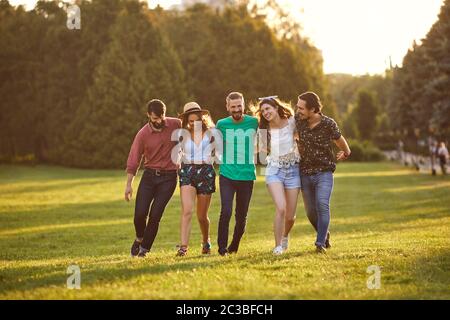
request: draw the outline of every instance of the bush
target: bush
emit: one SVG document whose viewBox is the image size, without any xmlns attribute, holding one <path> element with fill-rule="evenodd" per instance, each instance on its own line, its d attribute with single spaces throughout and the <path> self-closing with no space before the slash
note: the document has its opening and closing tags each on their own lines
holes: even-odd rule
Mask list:
<svg viewBox="0 0 450 320">
<path fill-rule="evenodd" d="M 352 152 L 349 161 L 361 162 L 378 161 L 382 161 L 386 159 L 385 155 L 372 143 L 368 141 L 361 141 L 350 139 L 348 141 L 350 148 Z"/>
<path fill-rule="evenodd" d="M 373 140 L 374 145 L 381 150 L 388 150 L 386 151 L 396 150 L 398 144 L 399 138 L 393 135 L 384 135 L 378 134 Z"/>
<path fill-rule="evenodd" d="M 37 160 L 34 154 L 28 154 L 24 155 L 11 157 L 0 155 L 0 163 L 5 164 L 14 164 L 25 165 L 29 165 L 33 166 L 37 164 Z"/>
</svg>

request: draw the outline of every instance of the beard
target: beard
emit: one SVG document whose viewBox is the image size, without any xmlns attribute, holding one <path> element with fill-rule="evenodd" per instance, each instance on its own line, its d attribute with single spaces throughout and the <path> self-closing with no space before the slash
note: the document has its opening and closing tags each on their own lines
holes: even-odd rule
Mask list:
<svg viewBox="0 0 450 320">
<path fill-rule="evenodd" d="M 234 112 L 236 113 L 232 113 L 231 115 L 233 119 L 237 121 L 241 120 L 243 116 L 242 112 Z"/>
<path fill-rule="evenodd" d="M 153 127 L 158 130 L 163 128 L 165 125 L 165 120 L 161 121 L 160 123 L 151 121 L 150 122 Z"/>
</svg>

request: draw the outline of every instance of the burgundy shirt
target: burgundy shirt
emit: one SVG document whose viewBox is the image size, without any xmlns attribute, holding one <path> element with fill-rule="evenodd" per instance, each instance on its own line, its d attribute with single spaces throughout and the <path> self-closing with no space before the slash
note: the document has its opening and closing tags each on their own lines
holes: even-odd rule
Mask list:
<svg viewBox="0 0 450 320">
<path fill-rule="evenodd" d="M 165 170 L 176 170 L 177 168 L 176 164 L 172 162 L 171 155 L 173 147 L 177 144 L 177 141 L 172 141 L 171 137 L 174 130 L 181 128 L 181 121 L 176 118 L 165 117 L 165 126 L 161 132 L 154 131 L 148 123 L 142 128 L 140 130 L 135 137 L 128 158 L 126 171 L 131 174 L 136 175 L 143 156 L 144 158 L 144 167 L 147 168 Z"/>
</svg>

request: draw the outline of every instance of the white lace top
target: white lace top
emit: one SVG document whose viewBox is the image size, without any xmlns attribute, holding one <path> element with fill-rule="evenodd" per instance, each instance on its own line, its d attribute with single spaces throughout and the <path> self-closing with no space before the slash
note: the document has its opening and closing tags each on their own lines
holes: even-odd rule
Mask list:
<svg viewBox="0 0 450 320">
<path fill-rule="evenodd" d="M 276 129 L 270 129 L 270 153 L 267 158 L 267 166 L 284 167 L 288 167 L 295 164 L 299 162 L 300 158 L 296 142 L 294 136 L 296 128 L 294 116 L 293 117 L 288 118 L 288 124 L 284 127 Z"/>
</svg>

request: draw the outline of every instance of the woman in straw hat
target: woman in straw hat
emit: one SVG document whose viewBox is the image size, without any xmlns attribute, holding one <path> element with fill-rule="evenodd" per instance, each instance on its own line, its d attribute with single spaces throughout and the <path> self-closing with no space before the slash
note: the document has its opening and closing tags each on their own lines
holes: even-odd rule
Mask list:
<svg viewBox="0 0 450 320">
<path fill-rule="evenodd" d="M 179 172 L 180 191 L 182 207 L 181 222 L 181 243 L 178 249 L 177 256 L 186 256 L 188 249 L 188 245 L 191 228 L 191 220 L 193 213 L 195 203 L 197 200 L 197 216 L 202 234 L 202 254 L 210 254 L 211 248 L 211 244 L 209 234 L 209 228 L 210 222 L 208 216 L 208 211 L 210 204 L 212 195 L 215 191 L 215 173 L 213 165 L 214 160 L 213 147 L 214 137 L 209 129 L 214 128 L 214 124 L 210 116 L 209 111 L 203 109 L 195 102 L 189 102 L 184 106 L 183 113 L 179 115 L 182 121 L 182 128 L 180 136 L 180 167 Z"/>
</svg>

